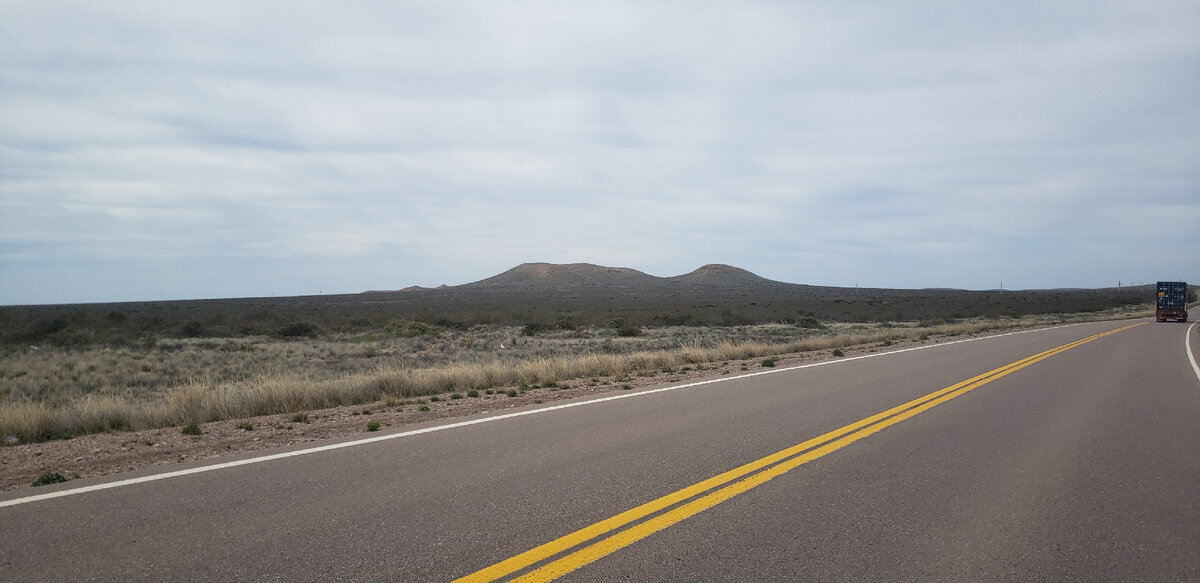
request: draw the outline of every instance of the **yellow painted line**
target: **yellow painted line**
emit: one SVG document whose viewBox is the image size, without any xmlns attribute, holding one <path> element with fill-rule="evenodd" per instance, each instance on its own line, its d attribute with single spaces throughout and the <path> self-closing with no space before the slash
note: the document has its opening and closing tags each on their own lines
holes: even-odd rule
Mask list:
<svg viewBox="0 0 1200 583">
<path fill-rule="evenodd" d="M 616 515 L 458 579 L 455 583 L 474 583 L 495 581 L 652 515 L 711 490 L 716 490 L 562 557 L 513 580 L 523 582 L 550 581 L 768 481 L 863 438 L 1011 373 L 1096 339 L 1137 326 L 1141 323 L 1090 336 L 1020 360 L 963 381 L 741 466 Z"/>
</svg>

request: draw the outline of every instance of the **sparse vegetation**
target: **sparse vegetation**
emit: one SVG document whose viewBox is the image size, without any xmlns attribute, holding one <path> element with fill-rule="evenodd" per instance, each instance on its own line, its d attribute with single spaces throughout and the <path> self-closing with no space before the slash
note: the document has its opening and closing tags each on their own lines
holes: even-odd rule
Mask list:
<svg viewBox="0 0 1200 583">
<path fill-rule="evenodd" d="M 883 344 L 1082 319 L 1062 316 L 976 320 L 954 319 L 896 322 L 889 326 L 825 320 L 814 326 L 803 319 L 747 326 L 655 326 L 639 328 L 640 336 L 624 335 L 610 321 L 595 327 L 570 318 L 571 325 L 542 326 L 535 336 L 522 336 L 523 325 L 464 325 L 461 319 L 439 319 L 440 325 L 384 317 L 332 319 L 326 313 L 250 311 L 237 315 L 192 313 L 179 321 L 129 308 L 101 307 L 85 312 L 40 313 L 26 321 L 0 310 L 0 432 L 5 443 L 26 443 L 91 433 L 177 426 L 199 433 L 199 423 L 275 414 L 295 415 L 293 423 L 307 422 L 306 411 L 381 402 L 390 409 L 402 399 L 426 398 L 430 402 L 496 393 L 514 397 L 536 388 L 563 389 L 573 381 L 624 385 L 630 378 L 661 372 L 673 374 L 756 359 L 763 363 L 782 354 L 839 349 L 858 344 Z M 199 323 L 199 337 L 180 337 L 179 332 L 192 322 Z M 1113 318 L 1118 312 L 1088 314 L 1089 319 Z"/>
<path fill-rule="evenodd" d="M 309 415 L 305 412 L 299 412 L 294 415 L 292 419 L 293 423 L 309 423 Z"/>
<path fill-rule="evenodd" d="M 379 431 L 381 427 L 381 423 L 377 421 L 369 421 L 366 426 L 366 430 L 370 432 Z"/>
<path fill-rule="evenodd" d="M 185 425 L 181 429 L 181 433 L 185 435 L 201 435 L 202 431 L 197 423 L 193 422 Z"/>
</svg>

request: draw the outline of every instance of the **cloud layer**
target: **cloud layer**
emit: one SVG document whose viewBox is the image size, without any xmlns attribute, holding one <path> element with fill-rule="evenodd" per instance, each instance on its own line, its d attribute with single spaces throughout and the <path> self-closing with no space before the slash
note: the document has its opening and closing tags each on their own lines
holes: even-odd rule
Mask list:
<svg viewBox="0 0 1200 583">
<path fill-rule="evenodd" d="M 527 261 L 592 262 L 675 276 L 712 261 L 734 264 L 770 278 L 802 283 L 899 287 L 1092 287 L 1200 276 L 1200 208 L 1200 14 L 1190 2 L 1068 3 L 752 3 L 373 2 L 3 3 L 0 26 L 0 304 L 346 292 L 474 281 Z"/>
</svg>

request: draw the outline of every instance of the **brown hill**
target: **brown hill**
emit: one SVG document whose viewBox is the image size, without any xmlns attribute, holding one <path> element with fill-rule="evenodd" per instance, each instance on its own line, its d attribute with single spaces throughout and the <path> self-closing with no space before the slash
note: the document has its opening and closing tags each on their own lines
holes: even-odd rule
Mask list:
<svg viewBox="0 0 1200 583">
<path fill-rule="evenodd" d="M 601 266 L 585 263 L 563 264 L 537 263 L 525 263 L 492 277 L 458 287 L 463 289 L 496 290 L 504 289 L 533 291 L 539 288 L 560 289 L 583 286 L 619 286 L 638 285 L 660 279 L 636 270 L 627 268 Z"/>
<path fill-rule="evenodd" d="M 687 274 L 670 278 L 670 280 L 688 285 L 719 286 L 745 286 L 775 284 L 781 283 L 763 278 L 747 270 L 723 264 L 707 264 Z"/>
</svg>

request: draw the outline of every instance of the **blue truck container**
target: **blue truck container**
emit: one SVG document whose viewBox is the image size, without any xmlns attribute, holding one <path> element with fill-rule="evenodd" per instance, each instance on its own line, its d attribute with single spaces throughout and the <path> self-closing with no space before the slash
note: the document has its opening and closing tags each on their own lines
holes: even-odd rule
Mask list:
<svg viewBox="0 0 1200 583">
<path fill-rule="evenodd" d="M 1171 320 L 1186 322 L 1188 318 L 1187 309 L 1187 282 L 1167 282 L 1159 281 L 1157 285 L 1156 318 L 1159 323 Z"/>
</svg>

